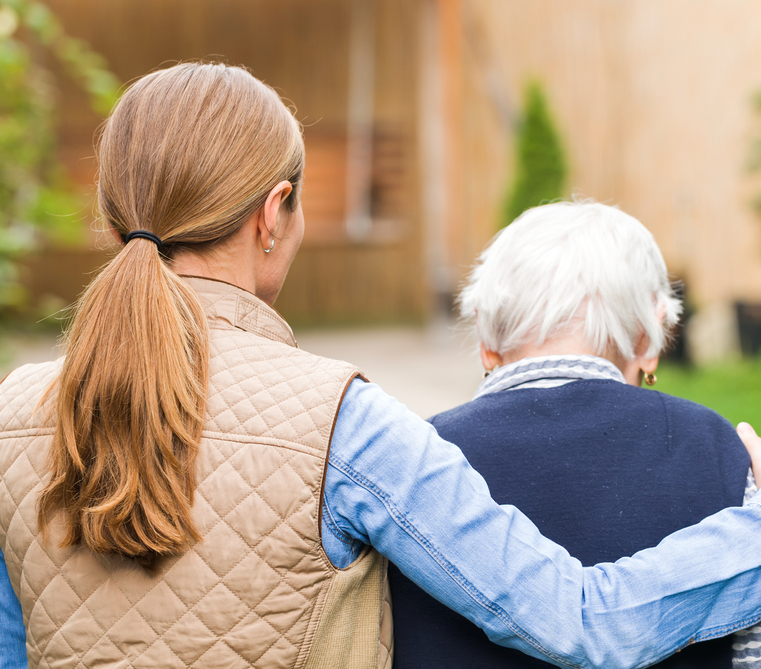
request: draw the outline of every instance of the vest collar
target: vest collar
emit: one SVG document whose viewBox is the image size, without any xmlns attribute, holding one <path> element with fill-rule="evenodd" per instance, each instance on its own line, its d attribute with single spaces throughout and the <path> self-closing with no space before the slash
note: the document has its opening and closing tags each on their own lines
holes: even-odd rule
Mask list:
<svg viewBox="0 0 761 669">
<path fill-rule="evenodd" d="M 231 284 L 217 280 L 193 276 L 181 275 L 181 277 L 198 295 L 210 322 L 210 327 L 214 328 L 215 321 L 230 324 L 228 325 L 294 347 L 298 346 L 289 325 L 274 309 L 252 294 Z"/>
</svg>

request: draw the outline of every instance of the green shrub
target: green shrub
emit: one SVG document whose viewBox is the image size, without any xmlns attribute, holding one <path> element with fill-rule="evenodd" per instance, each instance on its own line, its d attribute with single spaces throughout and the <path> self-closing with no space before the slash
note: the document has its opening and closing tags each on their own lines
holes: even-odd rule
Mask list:
<svg viewBox="0 0 761 669">
<path fill-rule="evenodd" d="M 94 110 L 107 114 L 117 97 L 120 82 L 106 69 L 104 61 L 83 42 L 67 36 L 56 18 L 45 5 L 34 0 L 0 0 L 0 309 L 23 307 L 26 297 L 19 280 L 18 260 L 44 243 L 76 242 L 82 236 L 83 200 L 68 178 L 56 155 L 55 88 L 53 74 L 32 58 L 28 44 L 35 42 L 50 51 L 87 92 Z"/>
<path fill-rule="evenodd" d="M 526 88 L 524 110 L 517 134 L 514 177 L 499 226 L 505 227 L 526 210 L 542 203 L 560 199 L 563 195 L 567 170 L 566 161 L 559 135 L 548 107 L 546 97 L 538 82 L 530 82 Z"/>
</svg>

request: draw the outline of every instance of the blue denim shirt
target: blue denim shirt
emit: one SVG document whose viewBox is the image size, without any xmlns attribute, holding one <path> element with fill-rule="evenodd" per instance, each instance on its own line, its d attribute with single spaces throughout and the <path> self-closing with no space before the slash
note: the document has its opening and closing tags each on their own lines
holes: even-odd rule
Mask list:
<svg viewBox="0 0 761 669">
<path fill-rule="evenodd" d="M 21 607 L 10 584 L 7 568 L 1 550 L 0 553 L 0 669 L 26 669 L 27 663 L 25 644 L 25 632 L 23 624 Z"/>
<path fill-rule="evenodd" d="M 326 481 L 323 538 L 327 554 L 337 566 L 347 566 L 368 543 L 399 565 L 402 571 L 428 592 L 481 626 L 492 640 L 566 667 L 643 667 L 656 662 L 691 642 L 719 636 L 747 627 L 761 619 L 761 498 L 758 494 L 747 507 L 728 509 L 667 538 L 657 547 L 617 561 L 585 569 L 561 547 L 547 540 L 517 508 L 495 504 L 482 477 L 470 468 L 459 449 L 439 438 L 434 429 L 376 386 L 355 379 L 344 398 L 334 432 Z M 0 578 L 0 647 L 7 667 L 26 667 L 26 660 L 19 652 L 13 657 L 11 641 L 23 634 L 23 624 L 6 573 Z"/>
</svg>

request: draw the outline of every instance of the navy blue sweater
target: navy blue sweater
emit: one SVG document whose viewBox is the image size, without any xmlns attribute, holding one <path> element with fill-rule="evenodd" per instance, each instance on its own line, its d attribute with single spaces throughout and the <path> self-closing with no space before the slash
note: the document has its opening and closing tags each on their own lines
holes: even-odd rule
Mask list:
<svg viewBox="0 0 761 669">
<path fill-rule="evenodd" d="M 655 545 L 669 533 L 695 523 L 728 505 L 742 505 L 749 458 L 731 424 L 709 409 L 675 397 L 613 381 L 580 380 L 552 389 L 514 389 L 487 395 L 430 419 L 442 437 L 459 446 L 473 467 L 483 475 L 496 502 L 515 505 L 529 517 L 547 537 L 564 546 L 586 566 L 617 559 Z M 394 616 L 396 669 L 446 668 L 547 667 L 552 666 L 514 651 L 492 644 L 481 630 L 428 596 L 392 565 L 390 571 Z M 725 638 L 690 647 L 661 663 L 660 667 L 731 667 L 731 639 Z"/>
</svg>

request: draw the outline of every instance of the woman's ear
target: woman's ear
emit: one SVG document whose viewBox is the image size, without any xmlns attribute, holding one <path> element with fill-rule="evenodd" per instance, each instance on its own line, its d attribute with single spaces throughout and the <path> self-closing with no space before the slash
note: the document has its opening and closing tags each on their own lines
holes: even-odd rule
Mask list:
<svg viewBox="0 0 761 669">
<path fill-rule="evenodd" d="M 631 360 L 625 360 L 623 366 L 618 365 L 621 370 L 626 382 L 631 385 L 640 386 L 644 378 L 649 374 L 653 375 L 657 368 L 659 361 L 659 355 L 646 357 L 646 353 L 649 347 L 649 340 L 643 332 L 638 339 L 635 346 L 635 357 Z"/>
<path fill-rule="evenodd" d="M 656 316 L 660 324 L 662 324 L 666 316 L 666 306 L 665 302 L 660 304 L 657 311 Z"/>
<path fill-rule="evenodd" d="M 480 351 L 481 359 L 484 369 L 491 372 L 495 367 L 502 365 L 502 357 L 499 353 L 489 350 L 483 342 L 480 343 Z"/>
<path fill-rule="evenodd" d="M 269 193 L 263 206 L 259 211 L 257 217 L 257 223 L 258 231 L 261 241 L 261 246 L 265 249 L 271 248 L 272 243 L 276 238 L 280 221 L 280 214 L 282 205 L 286 198 L 291 194 L 293 187 L 289 181 L 281 181 Z"/>
<path fill-rule="evenodd" d="M 124 246 L 124 241 L 121 235 L 115 228 L 108 224 L 108 231 L 120 246 Z"/>
<path fill-rule="evenodd" d="M 659 360 L 659 356 L 655 355 L 657 356 L 646 358 L 642 357 L 638 359 L 639 368 L 646 374 L 654 374 L 658 366 Z"/>
<path fill-rule="evenodd" d="M 657 379 L 655 376 L 655 372 L 658 366 L 659 360 L 659 355 L 646 357 L 646 353 L 650 345 L 649 339 L 644 332 L 639 337 L 635 351 L 636 357 L 633 363 L 641 370 L 640 377 L 640 384 L 643 376 L 648 385 L 653 385 Z M 656 317 L 661 325 L 666 315 L 666 307 L 665 303 L 659 306 L 656 313 Z"/>
</svg>

